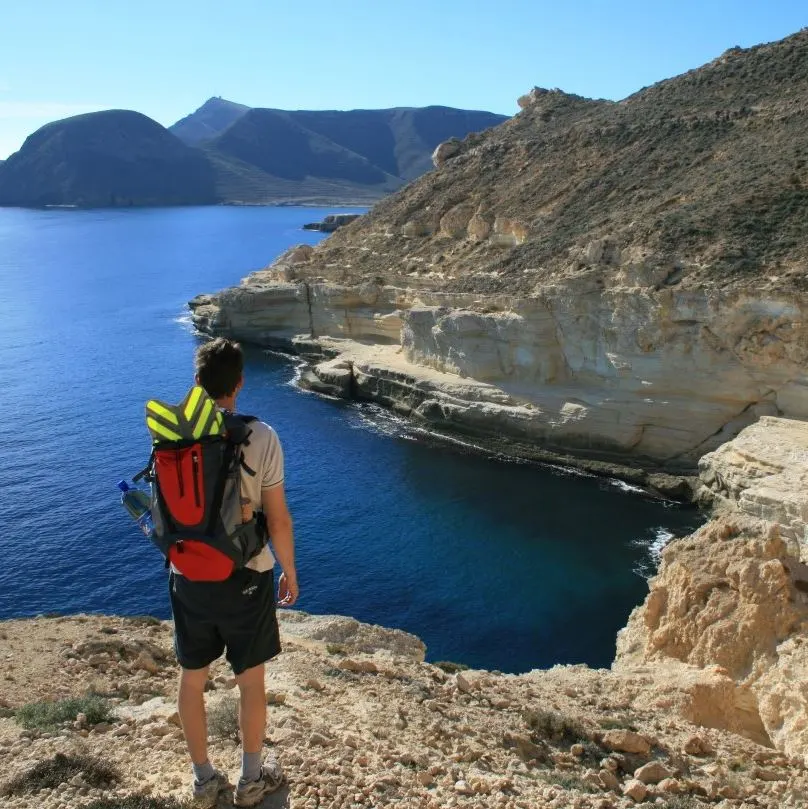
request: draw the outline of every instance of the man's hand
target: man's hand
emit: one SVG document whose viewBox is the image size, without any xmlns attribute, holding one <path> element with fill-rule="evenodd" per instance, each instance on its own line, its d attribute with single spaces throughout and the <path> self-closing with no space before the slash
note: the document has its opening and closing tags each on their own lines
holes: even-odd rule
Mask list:
<svg viewBox="0 0 808 809">
<path fill-rule="evenodd" d="M 282 607 L 289 607 L 293 606 L 297 599 L 299 594 L 299 589 L 296 574 L 289 576 L 284 572 L 279 578 L 278 591 L 278 605 Z"/>
</svg>

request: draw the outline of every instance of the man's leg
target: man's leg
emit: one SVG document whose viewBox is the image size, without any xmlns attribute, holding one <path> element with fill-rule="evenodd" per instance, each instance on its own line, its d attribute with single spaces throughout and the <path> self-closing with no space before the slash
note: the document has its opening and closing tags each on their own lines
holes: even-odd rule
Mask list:
<svg viewBox="0 0 808 809">
<path fill-rule="evenodd" d="M 209 666 L 201 669 L 181 669 L 178 703 L 178 709 L 183 731 L 190 756 L 195 768 L 200 768 L 208 762 L 207 739 L 207 726 L 204 699 L 204 692 Z"/>
<path fill-rule="evenodd" d="M 238 590 L 231 601 L 236 607 L 224 634 L 227 647 L 227 658 L 233 669 L 240 692 L 240 725 L 242 740 L 242 770 L 234 798 L 235 805 L 241 807 L 255 806 L 268 794 L 279 788 L 283 782 L 283 772 L 275 756 L 269 751 L 262 761 L 267 715 L 264 675 L 266 662 L 280 652 L 279 632 L 275 612 L 273 575 L 271 571 L 260 573 L 248 570 L 233 578 Z"/>
<path fill-rule="evenodd" d="M 256 754 L 260 756 L 266 731 L 266 718 L 267 712 L 264 679 L 265 667 L 263 663 L 248 669 L 235 678 L 240 692 L 239 724 L 241 732 L 242 748 L 245 755 Z"/>
</svg>

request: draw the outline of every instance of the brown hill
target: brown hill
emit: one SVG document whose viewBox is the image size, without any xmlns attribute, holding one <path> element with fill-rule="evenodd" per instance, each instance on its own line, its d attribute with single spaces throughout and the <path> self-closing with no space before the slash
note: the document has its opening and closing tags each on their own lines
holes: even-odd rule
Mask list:
<svg viewBox="0 0 808 809">
<path fill-rule="evenodd" d="M 619 103 L 592 100 L 537 88 L 521 99 L 522 113 L 491 131 L 467 136 L 442 166 L 376 206 L 370 214 L 324 243 L 316 252 L 308 274 L 347 282 L 377 276 L 390 282 L 405 274 L 410 285 L 427 276 L 447 291 L 525 292 L 565 271 L 582 271 L 588 264 L 635 263 L 670 268 L 669 281 L 688 286 L 752 283 L 776 275 L 778 285 L 806 286 L 804 225 L 808 211 L 808 28 L 784 40 L 744 50 L 735 47 L 707 65 L 641 91 Z"/>
</svg>

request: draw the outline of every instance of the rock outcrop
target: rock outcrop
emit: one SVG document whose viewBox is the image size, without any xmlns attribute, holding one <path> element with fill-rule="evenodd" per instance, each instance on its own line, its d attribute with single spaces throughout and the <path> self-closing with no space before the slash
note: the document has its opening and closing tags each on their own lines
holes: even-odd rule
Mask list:
<svg viewBox="0 0 808 809">
<path fill-rule="evenodd" d="M 360 214 L 331 214 L 324 217 L 321 221 L 317 222 L 307 223 L 303 225 L 303 230 L 311 230 L 329 233 L 333 232 L 359 218 Z"/>
<path fill-rule="evenodd" d="M 201 330 L 265 344 L 280 342 L 333 357 L 338 350 L 358 370 L 351 394 L 382 399 L 424 423 L 492 439 L 678 473 L 695 470 L 697 460 L 764 415 L 808 419 L 808 329 L 803 231 L 808 199 L 800 178 L 808 109 L 808 30 L 780 42 L 724 55 L 723 59 L 645 90 L 618 104 L 536 89 L 520 100 L 521 113 L 497 128 L 442 145 L 435 156 L 439 167 L 316 247 L 304 263 L 285 259 L 246 278 L 242 286 L 193 302 L 194 321 Z M 370 345 L 380 348 L 371 367 L 363 354 Z"/>
<path fill-rule="evenodd" d="M 799 558 L 808 552 L 804 536 L 805 511 L 796 513 L 805 500 L 804 486 L 808 459 L 794 456 L 808 445 L 808 424 L 766 417 L 701 462 L 701 478 L 707 491 L 721 493 L 715 505 L 723 514 L 686 539 L 673 542 L 664 550 L 658 575 L 650 581 L 650 593 L 643 606 L 635 610 L 618 639 L 617 670 L 647 665 L 678 677 L 690 666 L 712 674 L 713 684 L 702 684 L 682 713 L 700 724 L 730 729 L 794 755 L 808 755 L 808 703 L 803 686 L 808 676 L 808 568 Z"/>
<path fill-rule="evenodd" d="M 805 560 L 808 546 L 808 432 L 803 424 L 781 419 L 763 417 L 754 425 L 747 428 L 738 440 L 728 443 L 702 458 L 699 462 L 701 486 L 699 498 L 703 504 L 722 510 L 736 510 L 777 524 L 782 537 L 790 543 L 790 553 Z"/>
</svg>

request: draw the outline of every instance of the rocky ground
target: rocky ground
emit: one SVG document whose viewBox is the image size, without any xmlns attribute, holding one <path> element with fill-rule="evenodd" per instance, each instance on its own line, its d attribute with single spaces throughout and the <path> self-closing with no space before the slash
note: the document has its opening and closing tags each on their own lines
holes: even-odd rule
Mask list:
<svg viewBox="0 0 808 809">
<path fill-rule="evenodd" d="M 266 690 L 269 713 L 266 742 L 284 763 L 289 783 L 263 807 L 333 808 L 619 809 L 637 806 L 663 809 L 801 807 L 808 805 L 808 642 L 808 567 L 803 563 L 806 504 L 803 473 L 793 472 L 794 452 L 808 445 L 808 424 L 770 419 L 747 429 L 719 451 L 701 459 L 702 499 L 723 511 L 690 536 L 669 544 L 645 600 L 618 636 L 616 661 L 610 671 L 568 666 L 513 675 L 424 662 L 425 646 L 414 636 L 341 617 L 282 611 L 283 653 L 267 667 Z M 176 809 L 188 793 L 190 772 L 175 706 L 177 681 L 170 623 L 150 618 L 71 616 L 0 622 L 0 806 L 30 809 Z M 212 761 L 235 778 L 240 764 L 235 707 L 235 682 L 225 664 L 217 663 L 211 671 L 208 697 Z"/>
<path fill-rule="evenodd" d="M 648 707 L 663 692 L 643 670 L 619 673 L 570 666 L 516 676 L 489 672 L 451 672 L 420 660 L 424 647 L 414 638 L 341 618 L 322 619 L 291 612 L 284 619 L 284 653 L 267 669 L 268 745 L 277 751 L 288 773 L 288 788 L 263 806 L 328 807 L 573 807 L 577 809 L 638 806 L 692 809 L 699 806 L 742 807 L 805 806 L 808 778 L 802 761 L 728 732 L 697 727 L 673 712 Z M 118 807 L 131 795 L 182 799 L 187 795 L 189 771 L 175 707 L 177 671 L 171 652 L 171 625 L 164 621 L 97 616 L 75 616 L 13 621 L 2 624 L 0 762 L 6 788 L 3 807 Z M 210 672 L 211 759 L 235 779 L 240 761 L 232 710 L 234 681 L 221 663 Z M 89 691 L 102 695 L 113 707 L 114 717 L 97 724 L 84 715 L 48 731 L 25 729 L 13 712 L 29 702 L 85 695 Z M 65 781 L 42 787 L 44 764 L 62 761 Z M 111 766 L 115 772 L 97 777 L 87 759 Z M 86 763 L 69 771 L 71 757 Z M 41 776 L 24 777 L 39 765 Z"/>
</svg>

